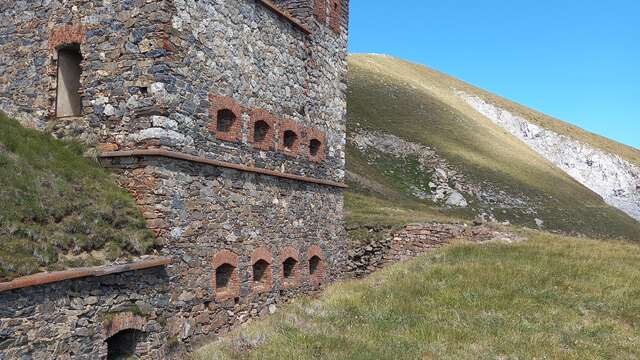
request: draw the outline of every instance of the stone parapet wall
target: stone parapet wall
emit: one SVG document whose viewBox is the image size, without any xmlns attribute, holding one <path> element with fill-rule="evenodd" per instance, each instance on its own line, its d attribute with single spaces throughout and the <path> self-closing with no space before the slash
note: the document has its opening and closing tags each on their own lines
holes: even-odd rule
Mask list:
<svg viewBox="0 0 640 360">
<path fill-rule="evenodd" d="M 264 168 L 337 181 L 343 181 L 346 113 L 346 22 L 337 33 L 329 25 L 314 21 L 309 25 L 311 33 L 300 30 L 259 1 L 243 0 L 208 2 L 188 0 L 133 2 L 97 2 L 88 0 L 54 1 L 45 5 L 39 2 L 24 2 L 0 4 L 0 103 L 0 109 L 28 126 L 47 129 L 60 137 L 74 137 L 100 149 L 114 150 L 161 147 L 236 163 L 255 164 Z M 80 117 L 55 119 L 55 100 L 57 85 L 57 48 L 78 44 L 82 56 L 80 86 L 82 108 Z M 300 149 L 293 157 L 273 149 L 257 147 L 250 142 L 251 113 L 262 109 L 284 123 L 293 121 L 299 128 Z M 213 98 L 226 97 L 237 103 L 238 124 L 231 140 L 211 130 Z M 325 142 L 321 158 L 310 159 L 308 134 L 320 133 Z M 349 8 L 346 0 L 340 9 Z M 283 141 L 276 136 L 274 142 Z"/>
</svg>

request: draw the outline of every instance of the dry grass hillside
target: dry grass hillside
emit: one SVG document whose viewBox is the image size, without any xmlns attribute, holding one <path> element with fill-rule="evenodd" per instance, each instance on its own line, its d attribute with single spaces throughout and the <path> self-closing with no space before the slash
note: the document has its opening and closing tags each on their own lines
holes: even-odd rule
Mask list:
<svg viewBox="0 0 640 360">
<path fill-rule="evenodd" d="M 580 184 L 518 140 L 471 108 L 455 94 L 454 89 L 491 98 L 500 105 L 518 114 L 523 114 L 542 125 L 619 155 L 635 163 L 640 163 L 640 155 L 637 150 L 589 133 L 493 95 L 428 68 L 386 56 L 374 55 L 354 55 L 349 58 L 348 133 L 347 163 L 351 188 L 348 200 L 349 220 L 354 223 L 379 221 L 377 215 L 393 211 L 402 215 L 385 218 L 402 222 L 449 218 L 470 220 L 482 213 L 490 214 L 497 220 L 534 228 L 539 226 L 550 231 L 601 238 L 623 238 L 635 240 L 640 232 L 640 224 L 622 212 L 604 203 L 601 197 Z M 431 150 L 457 172 L 463 174 L 465 182 L 481 190 L 485 197 L 467 196 L 469 206 L 465 208 L 447 206 L 429 200 L 429 181 L 435 169 L 422 166 L 414 154 L 394 155 L 383 149 L 358 147 L 353 140 L 362 134 L 376 136 L 391 135 L 395 141 Z M 416 188 L 423 196 L 416 197 Z"/>
</svg>

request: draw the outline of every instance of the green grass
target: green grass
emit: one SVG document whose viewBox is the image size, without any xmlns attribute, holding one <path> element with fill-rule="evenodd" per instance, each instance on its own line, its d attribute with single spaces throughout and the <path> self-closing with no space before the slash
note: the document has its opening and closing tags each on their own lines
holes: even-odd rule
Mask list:
<svg viewBox="0 0 640 360">
<path fill-rule="evenodd" d="M 198 351 L 193 359 L 532 359 L 640 359 L 640 252 L 637 245 L 618 241 L 605 241 L 568 238 L 529 231 L 530 240 L 510 245 L 498 243 L 481 245 L 459 244 L 433 252 L 426 256 L 385 269 L 366 279 L 333 285 L 317 299 L 300 298 L 266 319 L 251 324 Z"/>
<path fill-rule="evenodd" d="M 375 198 L 385 202 L 387 208 L 408 209 L 427 206 L 442 216 L 471 220 L 480 212 L 489 211 L 495 214 L 498 220 L 535 228 L 535 217 L 545 221 L 545 229 L 574 235 L 581 234 L 595 238 L 619 238 L 630 239 L 640 232 L 640 223 L 619 210 L 608 205 L 599 196 L 580 184 L 518 140 L 481 115 L 454 94 L 453 89 L 461 89 L 473 94 L 485 94 L 481 90 L 429 69 L 386 56 L 366 55 L 354 55 L 349 57 L 348 122 L 348 135 L 361 130 L 389 133 L 408 141 L 430 147 L 464 174 L 467 181 L 476 184 L 485 183 L 514 197 L 525 199 L 526 205 L 517 207 L 483 204 L 468 196 L 471 209 L 444 209 L 412 196 L 408 189 L 412 186 L 422 188 L 431 172 L 420 172 L 410 158 L 403 161 L 383 156 L 372 156 L 373 152 L 363 153 L 350 144 L 347 148 L 347 168 L 361 181 L 350 181 L 351 193 Z M 632 149 L 599 138 L 602 146 L 627 158 L 634 158 Z M 358 213 L 358 205 L 347 202 L 347 209 Z M 573 128 L 555 120 L 567 133 Z M 575 129 L 572 135 L 580 140 L 584 134 Z"/>
<path fill-rule="evenodd" d="M 95 162 L 82 156 L 84 148 L 76 143 L 57 140 L 46 134 L 21 127 L 17 122 L 0 113 L 0 227 L 0 281 L 45 270 L 53 270 L 76 266 L 98 264 L 123 256 L 136 255 L 146 253 L 153 247 L 155 239 L 147 229 L 140 213 L 130 195 L 118 186 L 112 177 Z"/>
</svg>

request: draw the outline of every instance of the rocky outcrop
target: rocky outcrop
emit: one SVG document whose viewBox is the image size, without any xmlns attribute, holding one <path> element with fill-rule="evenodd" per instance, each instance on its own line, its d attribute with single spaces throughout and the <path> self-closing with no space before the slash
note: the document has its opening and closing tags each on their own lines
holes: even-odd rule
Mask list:
<svg viewBox="0 0 640 360">
<path fill-rule="evenodd" d="M 527 216 L 535 214 L 535 210 L 528 205 L 534 203 L 522 194 L 514 195 L 487 181 L 475 181 L 466 176 L 464 172 L 452 165 L 443 157 L 430 147 L 403 139 L 395 135 L 371 131 L 359 130 L 350 134 L 349 141 L 363 154 L 367 157 L 370 164 L 375 164 L 381 156 L 391 156 L 396 161 L 405 162 L 409 159 L 417 160 L 420 180 L 404 179 L 411 195 L 419 199 L 431 201 L 437 204 L 451 208 L 465 208 L 470 207 L 480 215 L 486 212 L 489 218 L 494 218 L 492 211 L 496 205 L 501 208 L 516 209 L 522 209 Z M 350 181 L 354 181 L 371 190 L 385 193 L 377 190 L 380 186 L 367 179 L 362 179 L 356 174 L 350 174 Z"/>
<path fill-rule="evenodd" d="M 511 113 L 480 98 L 461 91 L 456 91 L 457 95 L 463 99 L 474 109 L 521 140 L 538 153 L 561 169 L 576 180 L 602 197 L 606 203 L 623 211 L 640 222 L 640 167 L 634 165 L 617 155 L 608 153 L 564 135 L 559 134 L 539 126 L 524 118 Z"/>
</svg>

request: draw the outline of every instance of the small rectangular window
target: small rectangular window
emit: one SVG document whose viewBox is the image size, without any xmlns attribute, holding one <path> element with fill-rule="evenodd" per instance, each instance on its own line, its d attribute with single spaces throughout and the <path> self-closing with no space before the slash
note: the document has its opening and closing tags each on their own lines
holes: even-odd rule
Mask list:
<svg viewBox="0 0 640 360">
<path fill-rule="evenodd" d="M 79 48 L 63 48 L 58 51 L 58 66 L 57 85 L 56 108 L 56 115 L 58 118 L 82 115 L 81 114 L 80 80 L 81 70 L 80 66 L 82 59 Z"/>
</svg>

